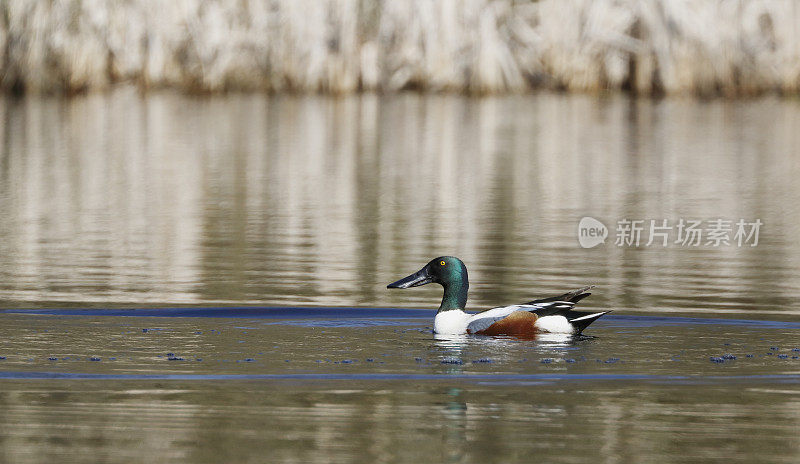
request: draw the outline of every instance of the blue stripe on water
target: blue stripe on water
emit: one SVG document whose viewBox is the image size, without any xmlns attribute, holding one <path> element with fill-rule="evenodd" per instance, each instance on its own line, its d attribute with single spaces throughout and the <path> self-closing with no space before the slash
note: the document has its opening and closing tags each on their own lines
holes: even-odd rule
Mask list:
<svg viewBox="0 0 800 464">
<path fill-rule="evenodd" d="M 37 309 L 33 310 L 21 309 L 9 309 L 0 311 L 0 313 L 43 315 L 78 316 L 114 316 L 137 317 L 197 317 L 220 318 L 256 318 L 279 319 L 310 319 L 371 318 L 412 319 L 431 318 L 435 315 L 435 311 L 423 309 L 367 308 L 315 307 L 194 307 L 190 308 L 157 308 L 135 309 Z"/>
<path fill-rule="evenodd" d="M 12 309 L 0 310 L 0 314 L 54 315 L 59 316 L 98 316 L 143 317 L 232 318 L 259 319 L 294 320 L 293 324 L 306 325 L 301 320 L 332 321 L 331 325 L 347 326 L 352 325 L 384 325 L 377 320 L 405 320 L 418 319 L 433 320 L 435 310 L 422 309 L 382 308 L 305 307 L 192 307 L 188 308 L 99 309 Z M 790 322 L 758 320 L 628 315 L 609 314 L 598 320 L 595 324 L 613 327 L 650 327 L 672 325 L 729 325 L 776 329 L 800 329 L 800 322 Z M 348 319 L 352 322 L 343 321 Z"/>
<path fill-rule="evenodd" d="M 125 374 L 102 374 L 55 372 L 26 372 L 0 371 L 0 379 L 33 380 L 62 379 L 77 380 L 173 380 L 177 381 L 218 380 L 222 381 L 239 380 L 252 380 L 275 381 L 285 380 L 300 381 L 381 381 L 404 380 L 431 381 L 450 381 L 458 380 L 472 382 L 512 383 L 531 381 L 559 382 L 582 381 L 642 381 L 662 383 L 695 384 L 738 382 L 759 382 L 800 383 L 800 374 L 751 375 L 735 376 L 700 376 L 621 374 L 389 374 L 385 373 L 375 374 L 364 373 L 344 374 Z"/>
</svg>

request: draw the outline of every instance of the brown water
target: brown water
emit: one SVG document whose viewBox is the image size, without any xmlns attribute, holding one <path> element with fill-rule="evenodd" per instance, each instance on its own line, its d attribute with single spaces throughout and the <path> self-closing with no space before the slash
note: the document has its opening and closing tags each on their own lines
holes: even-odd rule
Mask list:
<svg viewBox="0 0 800 464">
<path fill-rule="evenodd" d="M 246 95 L 200 98 L 124 90 L 70 99 L 3 99 L 0 139 L 0 308 L 88 308 L 89 315 L 0 313 L 0 460 L 10 462 L 77 461 L 134 462 L 425 462 L 429 461 L 658 462 L 796 462 L 800 457 L 800 325 L 800 102 L 770 98 L 738 101 L 649 100 L 547 94 L 489 99 L 415 95 L 336 98 Z M 460 256 L 470 269 L 472 309 L 520 302 L 591 283 L 599 286 L 582 308 L 616 310 L 586 330 L 596 338 L 564 340 L 437 339 L 430 331 L 432 314 L 400 309 L 438 307 L 439 287 L 388 292 L 384 286 L 442 253 Z M 618 220 L 762 220 L 758 245 L 645 246 L 647 229 L 640 247 L 614 245 Z M 610 229 L 606 243 L 587 250 L 579 246 L 576 227 L 583 216 L 598 218 Z M 310 307 L 210 315 L 203 309 L 181 314 L 163 307 L 251 306 Z M 126 318 L 104 308 L 155 308 L 162 317 L 134 311 Z M 317 314 L 318 306 L 357 307 Z"/>
<path fill-rule="evenodd" d="M 5 360 L 0 360 L 0 441 L 6 462 L 85 462 L 88 456 L 104 462 L 392 462 L 501 462 L 537 460 L 544 462 L 759 462 L 796 462 L 800 452 L 800 344 L 798 323 L 753 323 L 689 318 L 611 317 L 598 321 L 590 331 L 596 337 L 577 340 L 553 337 L 532 341 L 482 337 L 438 338 L 430 334 L 428 319 L 283 319 L 36 316 L 5 314 L 0 332 Z"/>
</svg>

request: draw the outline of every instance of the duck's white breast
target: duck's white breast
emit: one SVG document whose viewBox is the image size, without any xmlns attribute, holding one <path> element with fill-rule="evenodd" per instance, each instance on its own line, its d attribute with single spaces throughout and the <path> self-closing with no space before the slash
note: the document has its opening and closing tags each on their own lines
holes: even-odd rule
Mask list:
<svg viewBox="0 0 800 464">
<path fill-rule="evenodd" d="M 438 334 L 462 334 L 466 333 L 467 326 L 470 315 L 460 310 L 449 310 L 437 313 L 434 322 L 434 332 Z"/>
</svg>

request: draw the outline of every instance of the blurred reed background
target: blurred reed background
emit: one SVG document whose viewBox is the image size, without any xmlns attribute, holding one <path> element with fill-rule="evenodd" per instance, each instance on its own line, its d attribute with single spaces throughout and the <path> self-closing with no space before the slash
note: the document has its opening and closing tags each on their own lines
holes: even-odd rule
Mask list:
<svg viewBox="0 0 800 464">
<path fill-rule="evenodd" d="M 343 93 L 367 90 L 419 89 L 473 93 L 519 92 L 535 88 L 552 88 L 582 91 L 626 88 L 638 94 L 744 95 L 764 92 L 797 93 L 800 86 L 800 4 L 794 0 L 746 1 L 720 0 L 552 0 L 530 1 L 494 0 L 425 0 L 403 1 L 358 0 L 55 0 L 49 1 L 5 0 L 0 3 L 0 84 L 5 90 L 35 92 L 73 92 L 101 89 L 117 82 L 131 82 L 146 87 L 170 87 L 196 92 L 235 90 L 303 91 Z"/>
</svg>

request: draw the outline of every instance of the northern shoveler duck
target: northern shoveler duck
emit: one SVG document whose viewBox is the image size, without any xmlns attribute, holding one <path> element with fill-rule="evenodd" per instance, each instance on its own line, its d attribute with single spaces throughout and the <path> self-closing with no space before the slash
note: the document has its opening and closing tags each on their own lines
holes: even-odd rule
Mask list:
<svg viewBox="0 0 800 464">
<path fill-rule="evenodd" d="M 494 308 L 474 314 L 464 312 L 469 285 L 466 266 L 460 259 L 450 256 L 443 256 L 434 259 L 417 272 L 388 285 L 387 288 L 409 288 L 436 282 L 445 288 L 442 300 L 434 321 L 434 332 L 438 334 L 469 334 L 525 336 L 531 337 L 539 333 L 579 334 L 591 323 L 610 311 L 591 313 L 574 311 L 573 307 L 580 300 L 590 295 L 591 286 L 584 287 L 559 296 L 535 300 L 522 304 Z"/>
</svg>

